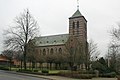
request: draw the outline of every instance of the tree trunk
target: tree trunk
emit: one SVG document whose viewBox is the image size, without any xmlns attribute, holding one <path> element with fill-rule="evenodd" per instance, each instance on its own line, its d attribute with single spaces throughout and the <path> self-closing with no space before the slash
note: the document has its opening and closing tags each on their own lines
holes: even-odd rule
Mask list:
<svg viewBox="0 0 120 80">
<path fill-rule="evenodd" d="M 24 57 L 24 68 L 26 71 L 26 53 L 27 53 L 26 49 L 26 45 L 25 43 L 24 50 L 24 55 L 23 53 Z"/>
<path fill-rule="evenodd" d="M 30 60 L 30 69 L 32 69 L 32 62 Z"/>
<path fill-rule="evenodd" d="M 39 63 L 39 68 L 42 69 L 42 63 Z"/>
<path fill-rule="evenodd" d="M 59 69 L 61 69 L 61 63 L 59 63 Z"/>
<path fill-rule="evenodd" d="M 52 63 L 50 63 L 50 71 L 52 68 Z"/>
<path fill-rule="evenodd" d="M 33 60 L 32 65 L 32 71 L 35 67 L 35 62 Z"/>
<path fill-rule="evenodd" d="M 49 63 L 47 63 L 47 69 L 49 69 Z"/>
<path fill-rule="evenodd" d="M 10 72 L 11 70 L 11 66 L 12 60 L 10 58 Z"/>
<path fill-rule="evenodd" d="M 57 66 L 59 64 L 55 63 L 55 69 L 57 70 L 58 69 Z"/>
<path fill-rule="evenodd" d="M 22 59 L 21 61 L 21 65 L 20 66 L 22 71 Z"/>
<path fill-rule="evenodd" d="M 39 68 L 37 66 L 37 62 L 35 60 L 35 69 Z"/>
<path fill-rule="evenodd" d="M 31 62 L 29 60 L 29 69 L 31 69 Z"/>
</svg>

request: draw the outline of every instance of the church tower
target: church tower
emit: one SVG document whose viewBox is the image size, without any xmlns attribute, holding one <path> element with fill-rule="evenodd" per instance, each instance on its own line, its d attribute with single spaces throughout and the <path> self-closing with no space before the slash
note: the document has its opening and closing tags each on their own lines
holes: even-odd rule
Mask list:
<svg viewBox="0 0 120 80">
<path fill-rule="evenodd" d="M 84 16 L 80 13 L 79 9 L 77 9 L 77 11 L 72 15 L 73 16 L 69 18 L 69 35 L 71 36 L 75 36 L 73 37 L 79 38 L 77 39 L 81 42 L 79 43 L 86 43 L 87 41 L 87 21 Z"/>
<path fill-rule="evenodd" d="M 78 3 L 77 10 L 69 19 L 69 35 L 71 39 L 73 38 L 78 41 L 75 41 L 79 43 L 77 43 L 77 47 L 80 46 L 79 52 L 76 53 L 82 55 L 83 60 L 83 64 L 87 65 L 86 66 L 87 69 L 88 64 L 87 66 L 89 58 L 88 51 L 87 35 L 87 21 L 84 16 L 83 16 L 79 10 L 79 5 Z M 72 45 L 75 45 L 71 42 L 73 41 L 70 41 Z"/>
</svg>

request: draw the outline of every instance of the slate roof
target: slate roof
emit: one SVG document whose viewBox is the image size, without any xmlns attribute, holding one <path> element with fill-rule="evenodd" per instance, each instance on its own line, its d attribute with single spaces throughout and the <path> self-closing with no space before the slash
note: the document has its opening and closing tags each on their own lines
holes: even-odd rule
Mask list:
<svg viewBox="0 0 120 80">
<path fill-rule="evenodd" d="M 72 16 L 71 18 L 83 16 L 78 9 Z"/>
<path fill-rule="evenodd" d="M 69 37 L 69 34 L 60 34 L 62 35 L 57 35 L 45 36 L 37 37 L 34 39 L 35 41 L 36 46 L 45 46 L 58 45 L 65 44 L 67 41 Z"/>
</svg>

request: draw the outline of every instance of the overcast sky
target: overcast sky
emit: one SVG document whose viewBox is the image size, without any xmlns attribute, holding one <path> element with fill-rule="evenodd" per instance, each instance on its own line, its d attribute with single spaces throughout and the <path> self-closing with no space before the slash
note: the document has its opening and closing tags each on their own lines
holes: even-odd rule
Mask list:
<svg viewBox="0 0 120 80">
<path fill-rule="evenodd" d="M 18 17 L 21 11 L 22 12 L 26 9 L 28 8 L 30 12 L 38 22 L 40 29 L 41 35 L 52 35 L 59 34 L 68 33 L 69 24 L 68 22 L 68 18 L 72 16 L 73 14 L 77 9 L 77 0 L 0 0 L 0 46 L 3 46 L 3 30 L 8 28 L 9 26 L 9 25 L 13 24 L 13 21 L 17 15 Z M 109 33 L 108 33 L 112 28 L 113 26 L 119 22 L 120 22 L 120 0 L 79 0 L 79 9 L 82 14 L 87 19 L 88 23 L 87 28 L 88 26 L 88 39 L 93 39 L 97 44 L 98 42 L 98 46 L 103 56 L 106 53 L 107 49 L 107 44 L 109 43 L 110 39 Z M 4 50 L 2 49 L 4 48 L 0 47 L 0 51 Z"/>
</svg>

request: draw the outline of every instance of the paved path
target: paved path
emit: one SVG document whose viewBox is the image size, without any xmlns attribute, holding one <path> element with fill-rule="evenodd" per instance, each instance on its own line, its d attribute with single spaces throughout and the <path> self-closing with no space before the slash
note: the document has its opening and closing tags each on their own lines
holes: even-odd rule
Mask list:
<svg viewBox="0 0 120 80">
<path fill-rule="evenodd" d="M 9 73 L 6 71 L 1 71 L 0 69 L 0 80 L 47 80 L 49 79 L 45 79 L 36 77 L 26 76 L 17 74 L 13 74 Z"/>
<path fill-rule="evenodd" d="M 47 76 L 47 78 L 50 78 L 52 80 L 118 80 L 115 78 L 98 78 L 86 79 L 76 79 L 64 77 L 56 76 Z"/>
<path fill-rule="evenodd" d="M 1 71 L 0 69 L 0 80 L 118 80 L 115 78 L 100 78 L 86 79 L 76 79 L 70 78 L 59 76 L 49 76 L 39 75 L 35 75 L 31 74 L 21 73 L 9 71 Z"/>
<path fill-rule="evenodd" d="M 94 78 L 91 80 L 118 80 L 115 78 Z"/>
</svg>

